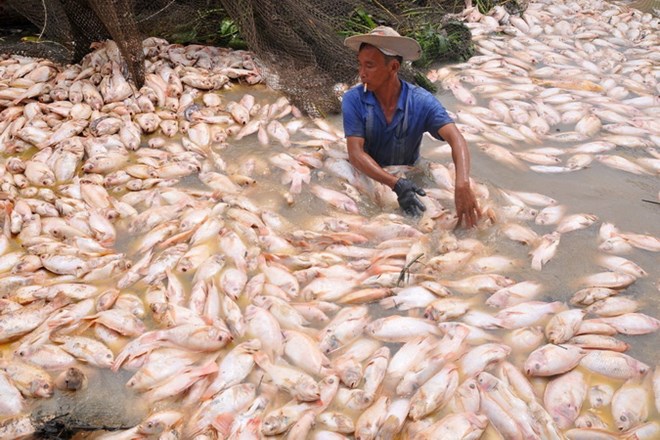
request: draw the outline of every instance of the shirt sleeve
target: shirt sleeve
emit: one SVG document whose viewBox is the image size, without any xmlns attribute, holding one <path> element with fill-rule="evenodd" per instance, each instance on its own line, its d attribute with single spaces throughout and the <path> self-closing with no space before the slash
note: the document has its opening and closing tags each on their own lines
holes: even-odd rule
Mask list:
<svg viewBox="0 0 660 440">
<path fill-rule="evenodd" d="M 342 111 L 344 132 L 346 137 L 354 136 L 364 138 L 366 137 L 366 131 L 361 100 L 358 91 L 352 89 L 345 94 L 342 103 Z"/>
<path fill-rule="evenodd" d="M 426 109 L 426 129 L 434 138 L 445 141 L 438 133 L 438 130 L 445 125 L 454 122 L 447 112 L 443 105 L 438 101 L 436 97 L 429 93 L 425 93 L 424 96 L 424 101 Z"/>
</svg>

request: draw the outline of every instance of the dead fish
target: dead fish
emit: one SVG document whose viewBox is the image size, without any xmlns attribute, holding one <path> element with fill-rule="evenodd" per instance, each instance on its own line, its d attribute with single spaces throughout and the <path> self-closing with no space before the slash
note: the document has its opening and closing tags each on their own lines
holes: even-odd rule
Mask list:
<svg viewBox="0 0 660 440">
<path fill-rule="evenodd" d="M 550 376 L 567 372 L 575 368 L 586 355 L 587 357 L 587 351 L 577 346 L 565 344 L 560 346 L 548 344 L 533 351 L 528 357 L 524 365 L 524 369 L 527 375 L 540 376 Z"/>
<path fill-rule="evenodd" d="M 602 287 L 616 289 L 622 289 L 627 287 L 636 281 L 636 277 L 628 274 L 613 272 L 602 272 L 582 277 L 580 281 L 582 285 L 596 287 Z"/>
<path fill-rule="evenodd" d="M 629 380 L 620 387 L 614 394 L 611 401 L 612 414 L 617 428 L 620 432 L 626 431 L 646 421 L 649 414 L 649 393 L 646 387 L 635 381 Z"/>
<path fill-rule="evenodd" d="M 579 371 L 575 370 L 566 373 L 552 380 L 547 384 L 544 395 L 544 404 L 549 413 L 560 429 L 566 429 L 573 425 L 580 412 L 583 403 L 587 395 L 588 386 L 583 373 Z"/>
<path fill-rule="evenodd" d="M 642 376 L 649 370 L 649 366 L 625 354 L 607 350 L 591 350 L 580 360 L 580 365 L 593 372 L 601 374 L 608 377 L 619 379 L 628 379 Z"/>
<path fill-rule="evenodd" d="M 560 232 L 556 231 L 555 232 L 542 236 L 536 248 L 531 251 L 530 255 L 532 258 L 531 267 L 536 270 L 541 270 L 543 265 L 553 258 L 555 254 L 560 241 Z"/>
</svg>

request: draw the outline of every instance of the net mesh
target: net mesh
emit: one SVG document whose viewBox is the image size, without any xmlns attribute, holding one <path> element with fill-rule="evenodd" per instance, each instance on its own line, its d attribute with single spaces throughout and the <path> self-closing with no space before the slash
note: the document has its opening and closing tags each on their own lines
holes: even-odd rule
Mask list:
<svg viewBox="0 0 660 440">
<path fill-rule="evenodd" d="M 380 24 L 392 26 L 402 34 L 423 37 L 420 32 L 433 32 L 448 41 L 447 34 L 463 31 L 462 44 L 445 46 L 444 58 L 459 59 L 469 56 L 469 30 L 452 18 L 465 7 L 464 2 L 455 0 L 130 0 L 7 0 L 8 4 L 41 30 L 38 42 L 17 42 L 0 44 L 0 51 L 47 58 L 63 63 L 79 62 L 90 49 L 91 43 L 110 38 L 115 41 L 123 57 L 127 71 L 139 88 L 144 80 L 144 56 L 141 43 L 145 37 L 159 37 L 175 41 L 204 43 L 222 33 L 220 20 L 230 19 L 236 26 L 248 48 L 256 54 L 263 72 L 262 76 L 271 87 L 282 91 L 300 108 L 310 114 L 319 115 L 339 111 L 335 84 L 351 84 L 356 78 L 355 54 L 343 45 L 343 36 L 364 32 Z M 402 74 L 408 80 L 415 81 L 415 68 L 405 65 Z M 520 2 L 505 0 L 503 4 L 518 6 Z"/>
</svg>

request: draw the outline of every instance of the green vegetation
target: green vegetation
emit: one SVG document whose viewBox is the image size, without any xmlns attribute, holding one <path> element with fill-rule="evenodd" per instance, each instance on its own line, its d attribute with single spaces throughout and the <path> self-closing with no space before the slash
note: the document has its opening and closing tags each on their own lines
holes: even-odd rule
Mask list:
<svg viewBox="0 0 660 440">
<path fill-rule="evenodd" d="M 435 62 L 442 61 L 464 61 L 472 56 L 474 50 L 469 30 L 460 22 L 450 22 L 440 27 L 428 24 L 423 25 L 420 29 L 414 31 L 407 35 L 417 40 L 422 48 L 423 53 L 421 58 L 413 63 L 416 67 L 425 68 Z"/>
<path fill-rule="evenodd" d="M 181 27 L 175 27 L 172 32 L 163 31 L 163 37 L 173 43 L 182 44 L 199 43 L 208 44 L 216 46 L 229 47 L 233 49 L 247 49 L 247 45 L 240 34 L 238 27 L 234 21 L 228 17 L 225 11 L 220 8 L 197 11 L 197 17 L 191 22 L 187 22 Z"/>
<path fill-rule="evenodd" d="M 475 0 L 474 5 L 475 6 L 476 6 L 480 13 L 485 14 L 487 14 L 494 6 L 498 4 L 497 2 L 490 0 Z"/>
<path fill-rule="evenodd" d="M 378 25 L 371 16 L 363 8 L 357 8 L 348 18 L 345 23 L 344 28 L 339 30 L 339 36 L 346 37 L 358 34 L 367 33 L 372 29 L 378 26 Z"/>
</svg>

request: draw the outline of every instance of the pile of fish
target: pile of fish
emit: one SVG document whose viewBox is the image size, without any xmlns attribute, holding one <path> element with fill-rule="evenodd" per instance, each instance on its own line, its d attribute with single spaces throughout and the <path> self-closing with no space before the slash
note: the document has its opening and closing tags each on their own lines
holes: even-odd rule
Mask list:
<svg viewBox="0 0 660 440">
<path fill-rule="evenodd" d="M 124 78 L 117 45 L 110 41 L 99 43 L 80 65 L 60 66 L 41 60 L 6 55 L 0 62 L 0 128 L 2 224 L 0 247 L 0 438 L 28 437 L 37 429 L 29 414 L 38 401 L 86 389 L 99 369 L 132 374 L 126 384 L 152 411 L 131 429 L 98 434 L 103 439 L 255 439 L 271 436 L 293 439 L 478 439 L 648 439 L 660 437 L 660 369 L 628 355 L 630 335 L 654 334 L 660 326 L 625 289 L 658 268 L 645 268 L 620 255 L 660 251 L 660 239 L 650 234 L 626 231 L 589 213 L 574 213 L 547 195 L 472 183 L 487 216 L 475 232 L 454 233 L 452 164 L 426 164 L 427 211 L 418 220 L 400 216 L 393 191 L 358 174 L 348 162 L 343 133 L 325 120 L 304 118 L 284 97 L 236 92 L 262 79 L 251 53 L 200 46 L 181 47 L 153 37 L 144 41 L 147 77 L 140 91 Z M 653 17 L 598 1 L 562 2 L 534 2 L 520 18 L 496 8 L 491 15 L 465 12 L 482 54 L 459 66 L 432 71 L 465 104 L 454 114 L 467 139 L 495 158 L 522 170 L 565 172 L 586 168 L 592 158 L 628 171 L 658 173 L 658 23 Z M 583 276 L 569 298 L 559 298 L 539 281 L 564 237 L 578 236 L 585 228 L 598 228 L 595 263 L 606 270 Z M 496 253 L 493 240 L 521 243 L 529 248 L 529 259 Z M 521 145 L 549 141 L 567 145 L 520 151 Z M 575 130 L 550 135 L 552 127 Z M 401 166 L 392 173 L 416 172 Z"/>
<path fill-rule="evenodd" d="M 495 8 L 493 15 L 483 16 L 476 10 L 466 11 L 467 24 L 471 29 L 480 53 L 463 64 L 429 71 L 429 80 L 438 81 L 466 106 L 455 114 L 466 139 L 497 161 L 519 170 L 531 170 L 541 173 L 566 173 L 585 169 L 595 160 L 609 167 L 636 174 L 657 175 L 660 171 L 660 118 L 660 84 L 658 71 L 660 38 L 658 18 L 632 9 L 623 11 L 601 0 L 588 5 L 548 2 L 532 3 L 522 17 L 507 14 L 502 8 Z M 507 34 L 499 38 L 492 35 L 495 30 Z M 581 14 L 582 19 L 574 20 L 575 14 Z"/>
</svg>

